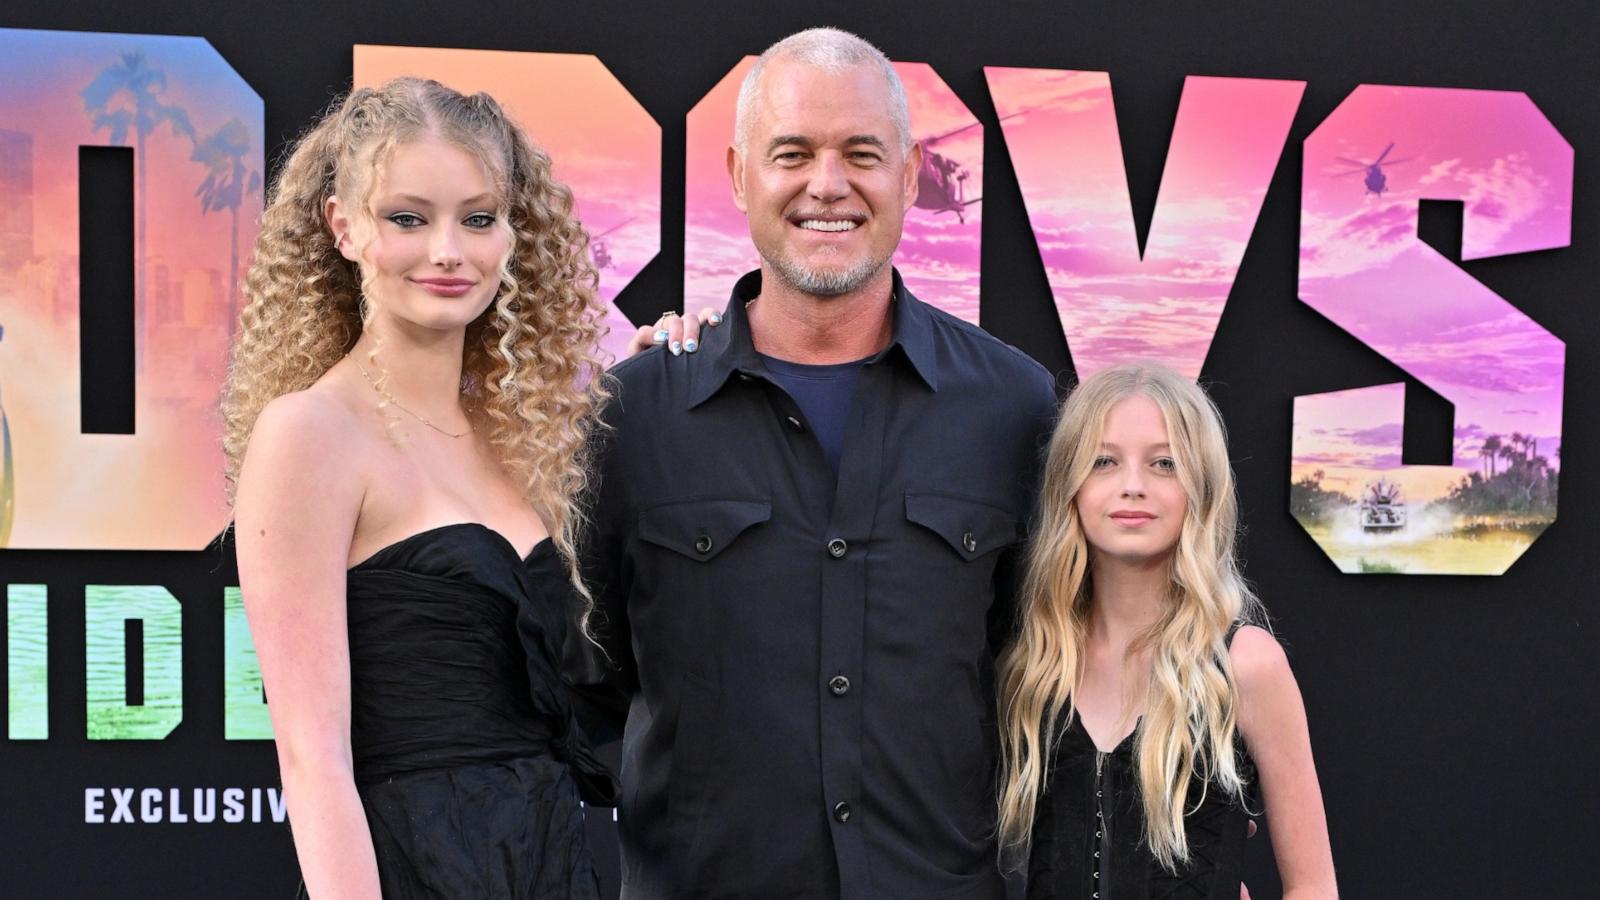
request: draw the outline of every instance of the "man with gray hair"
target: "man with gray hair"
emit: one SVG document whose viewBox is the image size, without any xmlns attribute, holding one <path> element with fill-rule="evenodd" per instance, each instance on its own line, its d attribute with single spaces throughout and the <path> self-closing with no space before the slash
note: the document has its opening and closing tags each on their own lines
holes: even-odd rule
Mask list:
<svg viewBox="0 0 1600 900">
<path fill-rule="evenodd" d="M 626 696 L 620 825 L 624 897 L 1000 898 L 1005 894 L 995 847 L 994 654 L 1012 626 L 1011 583 L 1033 497 L 1038 455 L 1056 407 L 1052 379 L 1037 363 L 980 330 L 917 301 L 890 263 L 916 195 L 921 149 L 912 141 L 903 86 L 885 56 L 858 37 L 832 29 L 811 29 L 766 50 L 743 84 L 728 162 L 734 203 L 745 213 L 762 268 L 737 281 L 721 327 L 707 331 L 697 354 L 646 351 L 619 365 L 584 566 L 597 603 L 592 626 L 609 659 L 589 659 L 588 682 L 602 681 Z"/>
</svg>

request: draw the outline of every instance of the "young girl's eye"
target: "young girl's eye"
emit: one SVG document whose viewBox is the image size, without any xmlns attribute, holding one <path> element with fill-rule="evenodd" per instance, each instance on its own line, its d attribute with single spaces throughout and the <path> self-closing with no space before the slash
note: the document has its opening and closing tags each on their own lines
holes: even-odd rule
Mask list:
<svg viewBox="0 0 1600 900">
<path fill-rule="evenodd" d="M 462 223 L 471 228 L 482 229 L 491 227 L 496 220 L 495 215 L 488 213 L 476 213 L 467 217 Z"/>
<path fill-rule="evenodd" d="M 425 220 L 413 213 L 402 212 L 393 214 L 386 219 L 403 229 L 418 227 L 425 224 Z"/>
</svg>

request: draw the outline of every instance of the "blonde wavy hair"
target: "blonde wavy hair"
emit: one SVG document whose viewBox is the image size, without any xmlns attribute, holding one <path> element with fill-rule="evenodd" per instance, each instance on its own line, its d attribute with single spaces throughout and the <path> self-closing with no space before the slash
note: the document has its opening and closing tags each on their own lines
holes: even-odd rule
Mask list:
<svg viewBox="0 0 1600 900">
<path fill-rule="evenodd" d="M 233 499 L 242 458 L 259 414 L 273 398 L 307 388 L 352 350 L 381 298 L 366 292 L 360 267 L 341 256 L 323 215 L 329 196 L 337 195 L 353 213 L 354 234 L 372 233 L 370 200 L 377 174 L 399 144 L 433 136 L 462 147 L 483 163 L 501 201 L 496 226 L 509 231 L 511 249 L 499 271 L 500 289 L 490 307 L 467 327 L 463 355 L 463 381 L 468 414 L 534 509 L 547 517 L 552 537 L 580 591 L 573 543 L 585 520 L 581 503 L 591 478 L 590 437 L 608 393 L 597 342 L 604 332 L 602 305 L 596 294 L 597 275 L 588 255 L 588 237 L 574 214 L 571 190 L 551 178 L 551 160 L 487 93 L 463 95 L 435 81 L 400 77 L 380 87 L 357 89 L 334 105 L 295 145 L 271 190 L 245 283 L 241 328 L 232 355 L 222 400 L 228 496 Z M 380 413 L 393 402 L 377 350 L 373 350 Z"/>
<path fill-rule="evenodd" d="M 1022 592 L 1020 633 L 1002 657 L 999 675 L 1002 757 L 998 823 L 1005 864 L 1019 867 L 1026 859 L 1039 797 L 1048 782 L 1056 744 L 1075 712 L 1074 691 L 1080 677 L 1093 594 L 1092 557 L 1074 498 L 1094 468 L 1107 415 L 1118 402 L 1134 396 L 1146 396 L 1161 409 L 1187 506 L 1178 541 L 1170 561 L 1170 594 L 1161 617 L 1132 649 L 1150 648 L 1153 657 L 1146 711 L 1139 725 L 1134 749 L 1148 845 L 1156 859 L 1170 871 L 1189 858 L 1183 820 L 1191 782 L 1244 798 L 1245 783 L 1236 764 L 1236 691 L 1226 640 L 1234 622 L 1265 623 L 1257 600 L 1239 572 L 1235 556 L 1237 506 L 1222 417 L 1206 393 L 1192 381 L 1162 367 L 1123 365 L 1098 372 L 1083 381 L 1068 397 L 1050 443 L 1043 476 L 1038 527 L 1030 547 Z"/>
</svg>

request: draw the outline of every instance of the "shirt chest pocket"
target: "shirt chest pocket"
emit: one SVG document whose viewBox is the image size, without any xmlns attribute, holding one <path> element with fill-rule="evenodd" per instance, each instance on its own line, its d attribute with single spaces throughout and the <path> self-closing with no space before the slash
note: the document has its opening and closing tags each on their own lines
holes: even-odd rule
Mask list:
<svg viewBox="0 0 1600 900">
<path fill-rule="evenodd" d="M 907 490 L 905 494 L 905 512 L 907 521 L 935 535 L 964 562 L 972 562 L 996 551 L 1019 543 L 1022 538 L 1022 521 L 1015 511 L 997 503 L 941 491 Z"/>
<path fill-rule="evenodd" d="M 719 556 L 734 544 L 739 537 L 750 529 L 768 521 L 771 516 L 771 500 L 697 499 L 664 503 L 641 510 L 638 533 L 641 540 L 697 562 L 707 562 Z"/>
</svg>

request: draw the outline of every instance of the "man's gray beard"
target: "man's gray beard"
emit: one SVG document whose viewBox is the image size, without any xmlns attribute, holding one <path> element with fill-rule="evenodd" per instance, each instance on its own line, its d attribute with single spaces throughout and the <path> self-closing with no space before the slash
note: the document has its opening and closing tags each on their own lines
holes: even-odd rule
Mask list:
<svg viewBox="0 0 1600 900">
<path fill-rule="evenodd" d="M 877 275 L 888 262 L 888 258 L 874 260 L 868 259 L 853 267 L 842 270 L 818 271 L 807 269 L 786 259 L 762 257 L 782 282 L 790 288 L 809 295 L 823 297 L 834 297 L 852 292 Z"/>
</svg>

